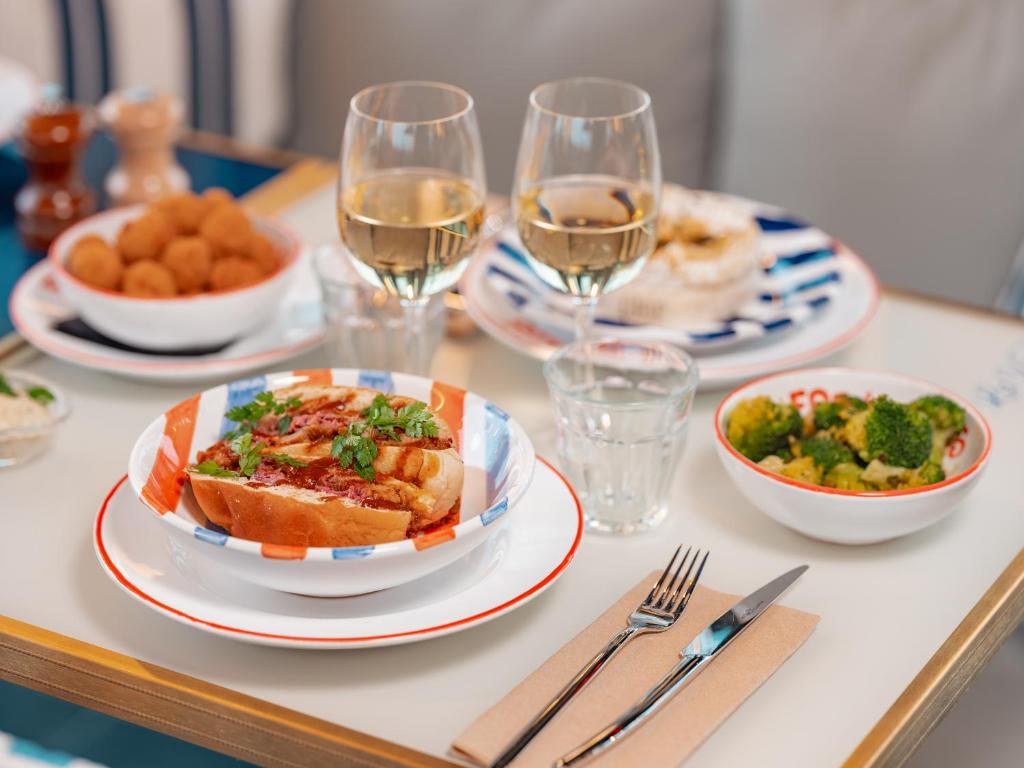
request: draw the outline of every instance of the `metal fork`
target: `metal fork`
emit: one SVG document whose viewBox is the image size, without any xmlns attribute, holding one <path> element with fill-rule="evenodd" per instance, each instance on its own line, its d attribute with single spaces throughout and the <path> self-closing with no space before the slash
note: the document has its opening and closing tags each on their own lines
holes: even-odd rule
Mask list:
<svg viewBox="0 0 1024 768">
<path fill-rule="evenodd" d="M 628 617 L 628 626 L 611 639 L 510 743 L 496 760 L 491 764 L 490 768 L 503 768 L 513 761 L 517 756 L 572 698 L 590 682 L 630 640 L 642 634 L 665 631 L 671 627 L 682 614 L 701 575 L 710 552 L 701 553 L 699 548 L 691 558 L 692 547 L 688 548 L 676 567 L 676 561 L 682 549 L 681 544 L 648 595 Z M 699 558 L 696 571 L 690 579 Z M 671 580 L 665 583 L 671 572 Z"/>
</svg>

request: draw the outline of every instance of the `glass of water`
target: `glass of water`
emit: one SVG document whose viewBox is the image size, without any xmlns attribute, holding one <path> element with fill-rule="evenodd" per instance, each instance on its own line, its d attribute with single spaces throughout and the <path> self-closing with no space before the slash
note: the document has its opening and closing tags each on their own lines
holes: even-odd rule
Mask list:
<svg viewBox="0 0 1024 768">
<path fill-rule="evenodd" d="M 326 348 L 330 365 L 383 371 L 396 371 L 428 376 L 430 362 L 445 330 L 445 306 L 442 295 L 431 296 L 425 306 L 419 353 L 420 361 L 409 360 L 406 340 L 408 332 L 402 307 L 397 299 L 370 285 L 358 275 L 344 255 L 344 245 L 323 245 L 314 251 L 313 262 L 320 285 L 327 336 Z M 427 365 L 428 369 L 420 369 L 421 364 Z"/>
<path fill-rule="evenodd" d="M 626 534 L 651 529 L 665 519 L 669 486 L 684 449 L 689 412 L 698 381 L 697 364 L 687 353 L 661 342 L 606 339 L 573 343 L 557 351 L 544 365 L 544 372 L 553 400 L 556 420 L 558 452 L 562 466 L 581 499 L 587 528 L 600 532 Z"/>
</svg>

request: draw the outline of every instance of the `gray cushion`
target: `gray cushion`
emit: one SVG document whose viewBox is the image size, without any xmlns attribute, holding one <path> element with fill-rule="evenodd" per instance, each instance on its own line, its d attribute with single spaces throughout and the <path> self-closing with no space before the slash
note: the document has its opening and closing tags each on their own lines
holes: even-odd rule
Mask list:
<svg viewBox="0 0 1024 768">
<path fill-rule="evenodd" d="M 489 187 L 496 192 L 508 192 L 529 91 L 540 82 L 575 75 L 601 75 L 631 81 L 652 92 L 666 178 L 697 184 L 703 183 L 714 60 L 716 0 L 631 0 L 627 3 L 604 0 L 512 0 L 508 2 L 481 2 L 477 0 L 305 0 L 297 5 L 296 146 L 307 151 L 336 156 L 350 97 L 364 85 L 402 79 L 442 80 L 466 88 L 476 100 L 485 148 Z"/>
<path fill-rule="evenodd" d="M 910 3 L 798 0 L 775 4 L 740 0 L 730 5 L 723 120 L 715 179 L 722 188 L 782 204 L 807 216 L 867 256 L 887 283 L 983 304 L 992 304 L 1024 234 L 1024 49 L 1020 42 L 1024 3 L 942 0 Z"/>
</svg>

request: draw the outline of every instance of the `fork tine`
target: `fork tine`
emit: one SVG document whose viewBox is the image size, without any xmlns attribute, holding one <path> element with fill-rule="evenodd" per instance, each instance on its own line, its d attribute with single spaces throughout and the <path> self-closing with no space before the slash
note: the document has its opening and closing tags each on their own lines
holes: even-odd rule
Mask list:
<svg viewBox="0 0 1024 768">
<path fill-rule="evenodd" d="M 645 605 L 650 605 L 655 595 L 661 587 L 667 575 L 675 562 L 675 560 L 681 550 L 681 543 L 677 548 L 666 568 L 642 604 Z"/>
<path fill-rule="evenodd" d="M 672 581 L 668 584 L 660 595 L 654 607 L 658 609 L 662 609 L 666 605 L 665 600 L 672 592 L 675 586 L 681 571 L 687 560 L 692 550 L 690 546 L 682 559 L 673 575 Z M 666 606 L 663 610 L 669 610 Z"/>
<path fill-rule="evenodd" d="M 688 603 L 691 596 L 701 576 L 711 550 L 707 550 L 705 554 L 694 576 L 676 609 L 676 617 L 678 617 Z"/>
<path fill-rule="evenodd" d="M 694 567 L 701 555 L 701 550 L 698 548 L 684 574 L 672 593 L 664 609 L 669 612 L 673 612 L 677 604 L 677 599 L 686 586 Z"/>
</svg>

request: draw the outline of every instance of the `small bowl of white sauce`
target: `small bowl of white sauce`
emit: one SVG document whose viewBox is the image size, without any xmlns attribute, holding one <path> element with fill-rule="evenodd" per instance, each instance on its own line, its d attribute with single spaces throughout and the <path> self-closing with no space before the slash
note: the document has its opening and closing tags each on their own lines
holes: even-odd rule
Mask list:
<svg viewBox="0 0 1024 768">
<path fill-rule="evenodd" d="M 9 467 L 29 461 L 44 451 L 55 433 L 58 424 L 66 418 L 69 413 L 68 403 L 62 391 L 50 381 L 34 375 L 14 370 L 0 371 L 0 468 Z"/>
</svg>

